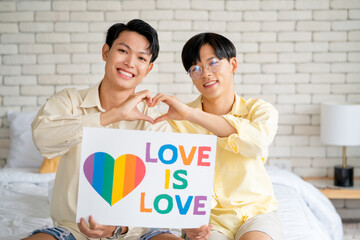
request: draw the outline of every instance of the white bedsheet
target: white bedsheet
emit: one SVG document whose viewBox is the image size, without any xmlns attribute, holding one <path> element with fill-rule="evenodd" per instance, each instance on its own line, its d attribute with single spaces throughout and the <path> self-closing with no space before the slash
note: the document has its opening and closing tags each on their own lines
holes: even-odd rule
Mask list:
<svg viewBox="0 0 360 240">
<path fill-rule="evenodd" d="M 267 171 L 272 181 L 276 197 L 278 201 L 278 212 L 283 221 L 285 240 L 298 240 L 305 239 L 312 240 L 343 240 L 343 232 L 341 219 L 331 202 L 320 191 L 310 184 L 304 181 L 299 177 L 291 172 L 274 167 L 268 166 Z"/>
<path fill-rule="evenodd" d="M 284 227 L 285 240 L 342 240 L 343 233 L 341 220 L 330 201 L 315 188 L 311 185 L 307 183 L 293 173 L 273 167 L 267 167 L 269 175 L 272 180 L 275 193 L 279 203 L 279 214 L 283 221 Z M 33 169 L 0 169 L 0 240 L 13 240 L 22 238 L 32 231 L 45 225 L 52 226 L 52 222 L 49 216 L 49 202 L 48 197 L 51 184 L 54 178 L 55 174 L 39 174 Z"/>
<path fill-rule="evenodd" d="M 56 174 L 40 174 L 35 172 L 39 169 L 18 169 L 6 168 L 4 169 L 0 169 L 0 239 L 5 240 L 19 239 L 26 236 L 32 231 L 42 226 L 47 225 L 52 226 L 52 222 L 49 216 L 49 203 L 48 198 L 49 184 L 54 178 Z"/>
</svg>

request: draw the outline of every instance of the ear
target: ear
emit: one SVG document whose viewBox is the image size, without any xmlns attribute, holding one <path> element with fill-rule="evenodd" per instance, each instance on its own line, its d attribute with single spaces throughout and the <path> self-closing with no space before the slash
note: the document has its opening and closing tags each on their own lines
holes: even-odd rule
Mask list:
<svg viewBox="0 0 360 240">
<path fill-rule="evenodd" d="M 230 59 L 230 63 L 232 67 L 232 73 L 234 74 L 236 72 L 238 64 L 237 63 L 237 59 L 234 57 Z"/>
<path fill-rule="evenodd" d="M 102 57 L 105 62 L 106 60 L 110 49 L 108 45 L 108 44 L 105 43 L 102 48 Z"/>
<path fill-rule="evenodd" d="M 145 78 L 152 69 L 153 67 L 153 62 L 151 62 L 148 67 L 146 71 Z"/>
</svg>

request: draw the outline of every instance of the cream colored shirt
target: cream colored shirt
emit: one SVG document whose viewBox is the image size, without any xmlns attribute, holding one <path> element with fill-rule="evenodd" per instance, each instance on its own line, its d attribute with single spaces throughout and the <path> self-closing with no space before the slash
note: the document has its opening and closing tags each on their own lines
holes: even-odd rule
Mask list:
<svg viewBox="0 0 360 240">
<path fill-rule="evenodd" d="M 51 203 L 51 207 L 50 212 L 55 224 L 70 228 L 76 239 L 86 239 L 79 232 L 76 222 L 77 196 L 78 190 L 79 169 L 80 165 L 82 131 L 83 127 L 102 127 L 100 121 L 100 113 L 105 111 L 101 106 L 99 96 L 100 83 L 95 86 L 86 90 L 67 89 L 63 90 L 47 100 L 44 106 L 41 108 L 32 124 L 34 142 L 44 157 L 51 158 L 62 155 L 57 171 Z M 154 131 L 172 131 L 170 126 L 166 121 L 153 125 L 146 121 L 139 120 L 137 121 L 122 121 L 105 126 L 109 128 Z M 159 115 L 155 110 L 148 108 L 146 104 L 140 103 L 138 106 L 139 111 L 154 118 Z M 142 232 L 137 229 L 136 235 Z M 125 239 L 136 239 L 134 238 L 126 237 Z M 131 235 L 131 231 L 129 231 L 128 237 Z"/>
<path fill-rule="evenodd" d="M 213 191 L 212 207 L 210 221 L 214 230 L 218 230 L 233 240 L 239 227 L 250 218 L 256 215 L 277 210 L 277 202 L 274 195 L 272 184 L 264 167 L 264 164 L 268 156 L 268 148 L 276 134 L 278 118 L 278 112 L 271 104 L 258 99 L 252 99 L 246 100 L 236 95 L 234 104 L 230 113 L 222 116 L 236 129 L 237 133 L 224 138 L 218 138 Z M 169 121 L 178 132 L 185 133 L 213 134 L 201 126 L 188 121 Z M 202 109 L 201 96 L 187 105 L 192 107 Z"/>
</svg>

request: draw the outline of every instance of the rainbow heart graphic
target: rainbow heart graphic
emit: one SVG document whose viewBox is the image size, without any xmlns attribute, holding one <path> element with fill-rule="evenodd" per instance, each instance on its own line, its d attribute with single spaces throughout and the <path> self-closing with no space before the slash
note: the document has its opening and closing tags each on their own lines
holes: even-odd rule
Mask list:
<svg viewBox="0 0 360 240">
<path fill-rule="evenodd" d="M 83 170 L 86 178 L 91 185 L 102 198 L 112 206 L 134 190 L 141 182 L 145 175 L 146 169 L 142 160 L 135 155 L 127 154 L 122 155 L 115 160 L 112 156 L 104 152 L 96 152 L 87 157 L 83 166 Z"/>
</svg>

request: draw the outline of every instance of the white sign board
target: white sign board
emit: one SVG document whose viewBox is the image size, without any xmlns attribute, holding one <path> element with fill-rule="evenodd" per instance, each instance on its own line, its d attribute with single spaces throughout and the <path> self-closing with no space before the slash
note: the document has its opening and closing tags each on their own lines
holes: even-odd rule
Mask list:
<svg viewBox="0 0 360 240">
<path fill-rule="evenodd" d="M 77 215 L 77 223 L 83 216 L 86 220 L 91 214 L 99 224 L 140 227 L 185 228 L 196 228 L 209 223 L 212 190 L 216 152 L 216 136 L 193 134 L 188 134 L 95 128 L 83 128 L 82 151 L 80 169 Z"/>
</svg>

